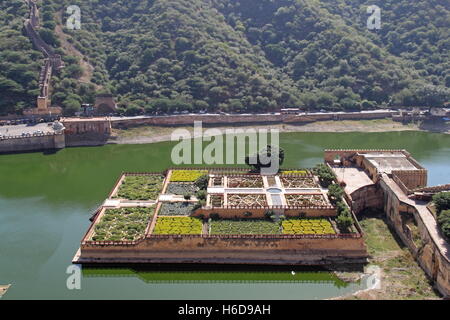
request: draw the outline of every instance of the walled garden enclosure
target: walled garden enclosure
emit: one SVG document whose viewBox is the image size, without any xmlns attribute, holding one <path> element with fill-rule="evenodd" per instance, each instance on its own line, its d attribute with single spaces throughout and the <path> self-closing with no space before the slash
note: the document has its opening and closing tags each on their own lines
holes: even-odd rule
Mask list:
<svg viewBox="0 0 450 320">
<path fill-rule="evenodd" d="M 365 250 L 357 221 L 349 234 L 340 232 L 335 223 L 336 209 L 328 199 L 327 190 L 319 187 L 318 178 L 308 170 L 288 170 L 272 176 L 257 175 L 242 169 L 180 169 L 168 170 L 165 175 L 157 174 L 124 174 L 118 181 L 109 198 L 98 212 L 81 245 L 80 257 L 89 255 L 110 261 L 110 257 L 123 261 L 139 261 L 145 257 L 153 257 L 160 262 L 177 260 L 196 261 L 223 261 L 246 261 L 253 255 L 252 261 L 256 263 L 271 260 L 271 255 L 282 255 L 286 261 L 294 261 L 296 256 L 307 255 L 308 264 L 314 261 L 325 263 L 321 255 L 328 251 L 327 257 L 334 256 L 340 261 L 350 248 L 355 248 L 350 255 L 356 260 L 365 259 Z M 330 253 L 328 249 L 337 250 Z"/>
</svg>

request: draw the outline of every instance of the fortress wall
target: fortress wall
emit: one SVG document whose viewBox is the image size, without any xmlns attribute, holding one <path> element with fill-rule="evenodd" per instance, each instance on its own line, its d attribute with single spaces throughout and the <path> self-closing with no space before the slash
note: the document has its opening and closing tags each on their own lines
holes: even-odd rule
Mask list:
<svg viewBox="0 0 450 320">
<path fill-rule="evenodd" d="M 365 120 L 378 119 L 391 118 L 395 112 L 367 112 L 363 113 L 355 112 L 350 112 L 348 113 L 335 113 L 313 114 L 289 115 L 284 115 L 283 120 L 284 123 L 303 123 L 319 121 L 342 120 Z"/>
<path fill-rule="evenodd" d="M 385 194 L 385 205 L 384 209 L 386 213 L 389 222 L 403 242 L 407 245 L 424 271 L 435 283 L 439 291 L 446 297 L 450 297 L 450 262 L 441 252 L 431 237 L 416 208 L 400 201 L 395 193 L 388 186 L 382 179 L 379 183 Z M 407 212 L 412 213 L 420 235 L 420 245 L 413 241 L 413 235 L 409 226 L 402 220 L 402 214 Z"/>
<path fill-rule="evenodd" d="M 66 140 L 66 145 L 70 147 L 79 146 L 93 146 L 102 145 L 106 144 L 110 137 L 111 131 L 111 121 L 107 118 L 102 118 L 104 119 L 94 120 L 90 119 L 86 120 L 82 119 L 78 120 L 68 120 L 62 119 L 62 123 L 66 129 L 65 128 Z"/>
<path fill-rule="evenodd" d="M 227 125 L 239 123 L 243 124 L 248 123 L 281 123 L 281 115 L 260 115 L 256 114 L 248 115 L 222 115 L 219 114 L 215 115 L 179 115 L 175 117 L 173 116 L 162 116 L 137 119 L 129 119 L 113 121 L 113 128 L 125 128 L 143 125 L 172 126 L 170 125 L 193 125 L 195 121 L 201 121 L 208 124 L 220 124 Z"/>
<path fill-rule="evenodd" d="M 363 209 L 369 208 L 382 209 L 384 204 L 383 193 L 380 187 L 376 185 L 371 185 L 363 187 L 355 191 L 350 195 L 351 199 L 350 203 L 352 204 L 352 210 L 358 215 Z"/>
<path fill-rule="evenodd" d="M 299 209 L 291 208 L 275 209 L 267 208 L 238 208 L 234 209 L 230 208 L 213 208 L 209 209 L 198 209 L 192 216 L 198 216 L 202 215 L 208 218 L 210 214 L 217 213 L 219 214 L 221 218 L 233 219 L 240 218 L 253 218 L 258 219 L 265 218 L 265 213 L 270 210 L 273 210 L 278 213 L 283 214 L 287 217 L 298 217 L 302 216 L 307 217 L 335 217 L 337 213 L 336 212 L 336 208 L 297 208 Z M 253 214 L 249 217 L 246 217 L 243 213 L 250 212 Z"/>
<path fill-rule="evenodd" d="M 245 239 L 239 238 L 225 238 L 191 237 L 187 236 L 179 237 L 168 236 L 159 238 L 147 238 L 135 246 L 100 246 L 81 244 L 81 263 L 86 262 L 146 262 L 225 263 L 259 263 L 282 264 L 323 264 L 337 262 L 363 262 L 367 256 L 366 248 L 362 238 L 334 239 L 325 238 L 285 239 L 273 239 L 269 237 Z"/>
<path fill-rule="evenodd" d="M 10 153 L 17 152 L 36 151 L 56 149 L 61 149 L 65 147 L 65 138 L 64 134 L 52 134 L 50 135 L 44 135 L 28 137 L 21 137 L 2 139 L 0 141 L 0 153 Z"/>
<path fill-rule="evenodd" d="M 66 135 L 89 133 L 110 134 L 111 132 L 111 123 L 108 119 L 95 121 L 90 120 L 68 121 L 63 119 L 61 122 L 64 126 Z"/>
<path fill-rule="evenodd" d="M 416 189 L 414 188 L 422 187 L 427 185 L 427 170 L 423 169 L 424 170 L 400 170 L 392 171 L 392 175 L 397 177 L 397 180 L 400 180 L 405 187 L 409 189 Z M 408 192 L 404 193 L 408 194 Z"/>
<path fill-rule="evenodd" d="M 114 128 L 125 128 L 143 125 L 172 126 L 170 125 L 191 125 L 196 121 L 201 121 L 206 124 L 226 125 L 239 124 L 271 124 L 275 123 L 279 124 L 284 123 L 305 123 L 318 121 L 337 120 L 347 120 L 375 119 L 391 117 L 390 111 L 385 113 L 348 113 L 342 114 L 334 113 L 293 115 L 285 114 L 242 114 L 224 115 L 220 114 L 208 115 L 195 114 L 197 115 L 184 114 L 173 116 L 159 116 L 136 119 L 130 119 L 116 120 L 112 123 Z"/>
</svg>

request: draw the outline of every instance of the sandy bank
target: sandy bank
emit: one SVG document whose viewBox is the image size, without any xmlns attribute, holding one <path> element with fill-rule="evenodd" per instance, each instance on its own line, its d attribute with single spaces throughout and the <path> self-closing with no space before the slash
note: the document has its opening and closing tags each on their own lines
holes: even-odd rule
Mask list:
<svg viewBox="0 0 450 320">
<path fill-rule="evenodd" d="M 223 130 L 230 128 L 239 128 L 246 129 L 250 128 L 259 129 L 277 129 L 281 132 L 287 133 L 288 132 L 381 132 L 404 131 L 421 131 L 418 125 L 412 124 L 407 125 L 387 119 L 381 120 L 365 120 L 355 121 L 351 120 L 341 121 L 330 121 L 316 122 L 303 125 L 289 125 L 283 124 L 275 125 L 235 126 L 231 125 L 227 126 L 217 126 L 213 127 Z M 113 134 L 108 143 L 119 144 L 142 144 L 166 141 L 170 141 L 172 132 L 176 129 L 185 129 L 193 133 L 193 127 L 168 127 L 146 126 L 143 126 L 124 130 L 120 129 L 113 129 Z M 204 130 L 212 127 L 205 127 Z"/>
</svg>

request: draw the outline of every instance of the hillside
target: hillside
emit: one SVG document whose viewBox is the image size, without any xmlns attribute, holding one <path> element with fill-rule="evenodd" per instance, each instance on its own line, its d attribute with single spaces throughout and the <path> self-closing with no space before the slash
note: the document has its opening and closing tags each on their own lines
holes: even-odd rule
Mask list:
<svg viewBox="0 0 450 320">
<path fill-rule="evenodd" d="M 69 0 L 40 0 L 45 26 L 41 32 L 52 45 L 63 54 L 67 67 L 54 81 L 53 104 L 63 106 L 68 114 L 75 112 L 81 102 L 92 102 L 95 89 L 109 91 L 116 96 L 123 111 L 130 114 L 188 110 L 204 110 L 242 112 L 271 111 L 281 107 L 305 107 L 311 110 L 350 110 L 369 109 L 381 106 L 422 106 L 441 105 L 450 99 L 449 48 L 450 4 L 445 0 L 434 0 L 423 2 L 408 0 L 384 1 L 382 7 L 382 30 L 368 31 L 366 27 L 366 9 L 370 2 L 365 0 L 261 0 L 256 4 L 254 0 L 163 0 Z M 56 28 L 67 5 L 80 5 L 82 16 L 82 30 L 69 31 L 64 26 Z M 22 4 L 19 10 L 7 10 L 14 13 L 14 19 L 1 19 L 1 29 L 12 28 L 11 21 L 19 21 L 26 15 Z M 8 96 L 19 111 L 24 102 L 12 92 Z M 0 81 L 15 81 L 11 74 L 0 71 Z M 4 0 L 1 5 L 18 4 L 22 0 Z M 31 49 L 15 47 L 14 51 L 19 54 Z M 5 113 L 6 107 L 0 103 L 0 113 Z"/>
<path fill-rule="evenodd" d="M 38 79 L 40 67 L 39 59 L 44 59 L 40 52 L 34 50 L 30 41 L 22 34 L 23 22 L 28 13 L 28 9 L 24 1 L 16 0 L 18 1 L 4 1 L 0 2 L 0 103 L 0 114 L 13 113 L 35 103 L 35 97 L 39 94 Z"/>
</svg>

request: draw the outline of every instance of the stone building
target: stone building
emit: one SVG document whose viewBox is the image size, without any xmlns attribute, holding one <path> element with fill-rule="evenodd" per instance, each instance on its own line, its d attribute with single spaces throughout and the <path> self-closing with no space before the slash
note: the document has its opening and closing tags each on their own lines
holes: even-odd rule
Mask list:
<svg viewBox="0 0 450 320">
<path fill-rule="evenodd" d="M 450 185 L 427 187 L 427 172 L 406 150 L 326 150 L 324 158 L 326 163 L 333 169 L 340 184 L 345 187 L 346 196 L 356 214 L 360 214 L 366 208 L 377 208 L 383 210 L 386 214 L 389 222 L 403 242 L 411 251 L 428 276 L 434 281 L 438 290 L 445 296 L 450 296 L 450 245 L 442 235 L 433 212 L 429 208 L 429 203 L 433 194 L 443 191 L 450 191 Z"/>
</svg>

